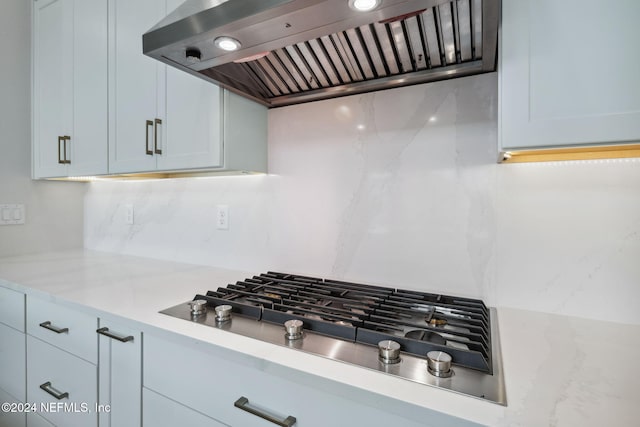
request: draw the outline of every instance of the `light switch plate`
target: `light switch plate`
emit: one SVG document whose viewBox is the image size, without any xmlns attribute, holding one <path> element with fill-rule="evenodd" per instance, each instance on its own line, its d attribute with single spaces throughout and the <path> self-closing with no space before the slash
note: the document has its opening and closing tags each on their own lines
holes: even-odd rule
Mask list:
<svg viewBox="0 0 640 427">
<path fill-rule="evenodd" d="M 0 204 L 0 225 L 18 225 L 25 224 L 25 204 Z"/>
</svg>

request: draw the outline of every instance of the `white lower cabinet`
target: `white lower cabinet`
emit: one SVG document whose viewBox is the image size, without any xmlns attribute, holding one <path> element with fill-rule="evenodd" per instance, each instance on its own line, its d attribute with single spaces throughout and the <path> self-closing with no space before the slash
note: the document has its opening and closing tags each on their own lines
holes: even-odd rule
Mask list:
<svg viewBox="0 0 640 427">
<path fill-rule="evenodd" d="M 24 332 L 25 330 L 25 295 L 26 294 L 2 287 L 0 287 L 0 322 L 17 330 Z"/>
<path fill-rule="evenodd" d="M 430 425 L 427 421 L 419 423 L 380 409 L 380 398 L 368 405 L 347 393 L 333 393 L 264 371 L 269 366 L 262 361 L 243 357 L 243 362 L 234 361 L 234 353 L 205 343 L 177 343 L 166 339 L 145 335 L 144 348 L 144 367 L 143 386 L 209 417 L 231 426 L 246 427 L 272 427 L 278 424 L 283 425 L 295 418 L 295 427 L 365 425 L 370 427 L 396 425 L 406 427 Z"/>
<path fill-rule="evenodd" d="M 0 323 L 0 389 L 8 393 L 20 401 L 24 401 L 26 397 L 25 388 L 25 334 Z"/>
<path fill-rule="evenodd" d="M 98 415 L 100 427 L 137 427 L 141 426 L 142 397 L 141 393 L 142 385 L 142 336 L 141 332 L 119 322 L 101 318 L 98 331 L 100 335 L 99 344 L 99 391 L 98 391 L 100 410 Z"/>
<path fill-rule="evenodd" d="M 10 407 L 8 411 L 4 410 L 0 410 L 0 427 L 24 427 L 26 418 L 24 411 L 19 411 L 17 405 L 15 411 Z M 8 403 L 14 405 L 16 405 L 23 403 L 7 393 L 0 388 L 0 403 Z"/>
<path fill-rule="evenodd" d="M 36 413 L 28 413 L 26 419 L 27 417 L 27 426 L 30 427 L 56 427 L 48 421 Z"/>
<path fill-rule="evenodd" d="M 0 403 L 8 403 L 16 406 L 0 411 L 0 427 L 24 427 L 26 420 L 25 412 L 20 410 L 26 399 L 26 391 L 25 386 L 26 378 L 25 319 L 25 294 L 5 288 L 0 286 Z"/>
<path fill-rule="evenodd" d="M 26 398 L 25 381 L 26 377 L 25 330 L 25 294 L 5 288 L 0 287 L 0 392 L 7 393 L 18 402 L 24 402 Z M 5 426 L 5 415 L 0 414 L 0 426 Z"/>
<path fill-rule="evenodd" d="M 38 404 L 39 414 L 55 425 L 62 427 L 82 427 L 97 426 L 97 415 L 96 411 L 97 395 L 97 366 L 33 337 L 27 335 L 27 402 Z"/>
<path fill-rule="evenodd" d="M 200 413 L 163 396 L 148 389 L 143 388 L 143 427 L 171 427 L 183 425 L 189 426 L 208 427 L 225 427 L 226 425 L 219 422 Z"/>
</svg>

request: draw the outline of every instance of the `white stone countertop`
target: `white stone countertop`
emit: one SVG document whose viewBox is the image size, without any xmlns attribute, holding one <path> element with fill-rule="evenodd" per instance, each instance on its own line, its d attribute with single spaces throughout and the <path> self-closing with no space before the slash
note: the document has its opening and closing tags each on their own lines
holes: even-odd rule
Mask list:
<svg viewBox="0 0 640 427">
<path fill-rule="evenodd" d="M 195 294 L 261 273 L 237 271 L 83 250 L 0 258 L 0 286 L 93 310 L 105 315 L 121 317 L 138 322 L 143 327 L 165 330 L 224 347 L 278 364 L 477 423 L 494 426 L 636 426 L 640 421 L 640 407 L 636 393 L 640 388 L 640 326 L 613 323 L 498 307 L 498 317 L 508 405 L 505 407 L 344 363 L 334 361 L 162 315 L 158 311 L 192 299 Z"/>
</svg>

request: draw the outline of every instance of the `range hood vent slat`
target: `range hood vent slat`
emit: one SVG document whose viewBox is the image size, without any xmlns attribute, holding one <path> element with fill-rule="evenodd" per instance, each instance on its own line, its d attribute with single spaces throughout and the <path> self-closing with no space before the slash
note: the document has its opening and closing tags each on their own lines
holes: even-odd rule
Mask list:
<svg viewBox="0 0 640 427">
<path fill-rule="evenodd" d="M 338 52 L 333 41 L 330 36 L 325 36 L 319 39 L 322 53 L 325 57 L 325 61 L 330 64 L 331 68 L 338 79 L 340 84 L 344 84 L 352 82 L 351 76 L 345 66 L 344 61 Z"/>
<path fill-rule="evenodd" d="M 326 88 L 330 86 L 327 75 L 318 62 L 307 42 L 296 45 L 303 57 L 310 66 L 315 76 L 319 86 L 322 88 Z"/>
<path fill-rule="evenodd" d="M 378 40 L 375 35 L 375 31 L 372 24 L 365 26 L 359 28 L 361 36 L 362 34 L 363 45 L 363 49 L 367 52 L 372 64 L 375 75 L 375 77 L 383 77 L 389 75 L 388 67 Z"/>
<path fill-rule="evenodd" d="M 318 86 L 317 78 L 312 71 L 309 65 L 303 57 L 299 50 L 297 46 L 287 46 L 285 49 L 289 56 L 296 65 L 297 68 L 310 89 L 316 89 L 320 86 Z"/>
<path fill-rule="evenodd" d="M 385 69 L 387 73 L 393 75 L 400 74 L 396 52 L 394 50 L 393 44 L 389 36 L 389 32 L 387 24 L 373 23 L 374 33 L 376 37 L 381 51 L 381 55 L 384 59 L 386 65 Z"/>
<path fill-rule="evenodd" d="M 473 59 L 472 48 L 471 15 L 470 0 L 459 0 L 457 4 L 458 10 L 458 29 L 460 53 L 461 61 L 467 61 Z"/>
<path fill-rule="evenodd" d="M 483 45 L 482 22 L 482 0 L 473 0 L 472 24 L 473 30 L 474 54 L 474 59 L 482 59 Z"/>
<path fill-rule="evenodd" d="M 338 47 L 340 49 L 340 53 L 345 59 L 345 64 L 348 68 L 352 76 L 352 80 L 356 81 L 360 81 L 364 80 L 362 68 L 360 63 L 356 59 L 353 47 L 346 36 L 345 32 L 340 32 L 337 36 L 339 42 Z"/>
<path fill-rule="evenodd" d="M 456 64 L 456 45 L 455 41 L 453 17 L 451 3 L 438 6 L 438 19 L 440 23 L 440 27 L 443 47 L 444 47 L 444 61 L 447 65 Z"/>
<path fill-rule="evenodd" d="M 304 75 L 293 60 L 287 51 L 283 49 L 279 49 L 274 52 L 282 66 L 287 72 L 291 78 L 295 81 L 297 92 L 302 91 L 306 91 L 310 89 L 310 87 Z"/>
<path fill-rule="evenodd" d="M 423 21 L 424 36 L 427 41 L 431 66 L 430 68 L 438 67 L 442 65 L 443 51 L 440 40 L 439 33 L 437 29 L 434 11 L 430 9 L 422 13 L 421 17 Z"/>
<path fill-rule="evenodd" d="M 369 80 L 375 78 L 376 76 L 371 57 L 367 49 L 364 48 L 363 37 L 359 28 L 355 29 L 346 30 L 346 36 L 352 46 L 361 69 L 365 80 Z"/>
<path fill-rule="evenodd" d="M 363 14 L 351 11 L 344 0 L 272 0 L 268 6 L 260 0 L 226 0 L 198 12 L 195 0 L 189 0 L 171 15 L 171 22 L 159 24 L 143 36 L 144 53 L 178 68 L 207 79 L 271 107 L 450 78 L 495 70 L 500 0 L 385 0 L 377 10 Z M 224 34 L 242 41 L 242 49 L 221 55 L 211 43 L 214 38 Z M 196 49 L 202 52 L 202 60 L 193 64 L 186 60 L 186 49 Z M 225 20 L 226 10 L 233 10 L 236 17 L 245 13 L 238 21 Z M 265 56 L 244 62 L 232 62 L 254 56 L 267 51 Z M 215 22 L 218 27 L 208 28 L 207 22 Z"/>
<path fill-rule="evenodd" d="M 402 73 L 415 71 L 414 63 L 415 63 L 406 35 L 406 30 L 403 22 L 393 22 L 388 25 L 391 31 L 392 37 L 400 64 L 400 68 Z"/>
<path fill-rule="evenodd" d="M 421 70 L 429 67 L 428 55 L 425 48 L 422 33 L 420 21 L 420 17 L 411 17 L 406 22 L 406 29 L 407 35 L 412 52 L 412 56 L 415 70 Z"/>
</svg>

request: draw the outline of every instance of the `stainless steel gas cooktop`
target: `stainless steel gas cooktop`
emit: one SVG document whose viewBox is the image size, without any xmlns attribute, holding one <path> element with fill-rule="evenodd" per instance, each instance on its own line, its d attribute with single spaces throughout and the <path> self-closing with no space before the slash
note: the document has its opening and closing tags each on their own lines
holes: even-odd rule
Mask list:
<svg viewBox="0 0 640 427">
<path fill-rule="evenodd" d="M 162 311 L 164 314 L 297 350 L 364 367 L 426 385 L 438 387 L 504 405 L 506 400 L 495 309 L 489 308 L 480 300 L 360 284 L 283 273 L 269 272 L 195 296 L 193 300 Z"/>
</svg>

